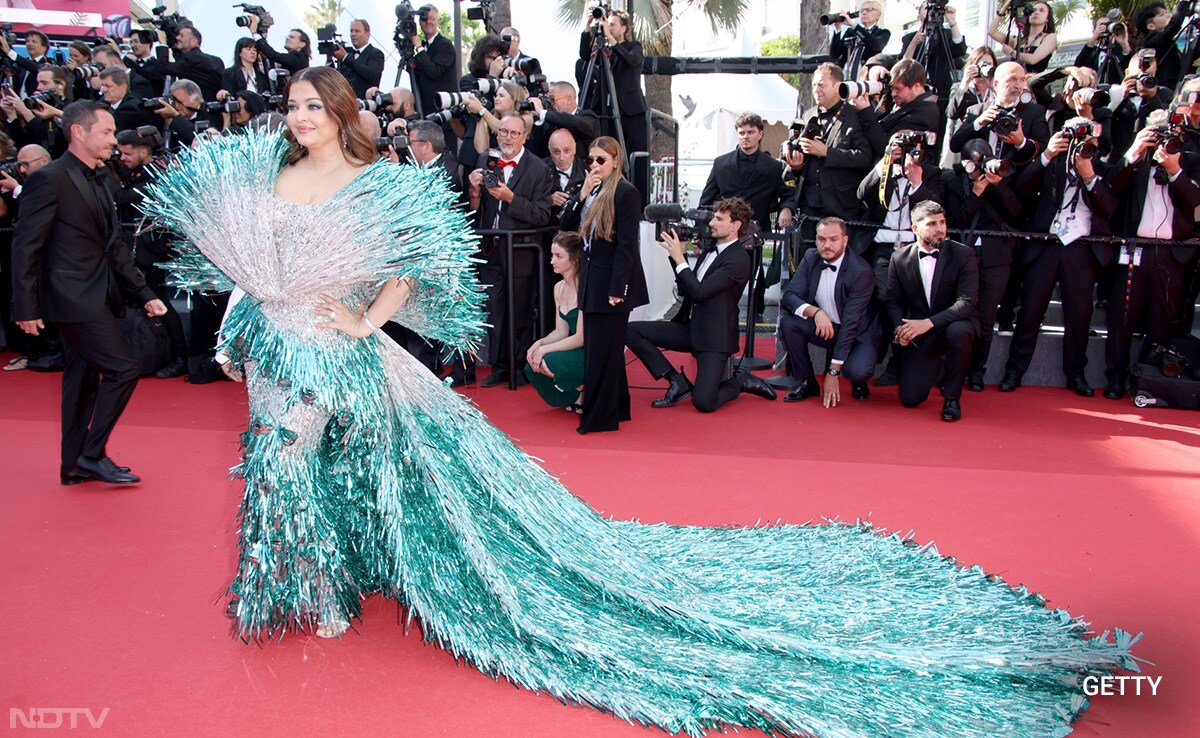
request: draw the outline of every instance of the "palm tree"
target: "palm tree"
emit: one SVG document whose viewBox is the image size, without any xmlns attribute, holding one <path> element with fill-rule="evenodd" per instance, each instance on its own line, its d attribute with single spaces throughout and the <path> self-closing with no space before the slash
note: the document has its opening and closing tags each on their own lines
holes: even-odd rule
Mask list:
<svg viewBox="0 0 1200 738">
<path fill-rule="evenodd" d="M 319 0 L 303 13 L 304 22 L 312 29 L 318 29 L 329 23 L 337 23 L 342 14 L 346 12 L 346 3 L 342 0 Z"/>
<path fill-rule="evenodd" d="M 1048 0 L 1054 22 L 1056 28 L 1060 28 L 1076 14 L 1081 11 L 1087 11 L 1091 4 L 1086 0 Z"/>
</svg>

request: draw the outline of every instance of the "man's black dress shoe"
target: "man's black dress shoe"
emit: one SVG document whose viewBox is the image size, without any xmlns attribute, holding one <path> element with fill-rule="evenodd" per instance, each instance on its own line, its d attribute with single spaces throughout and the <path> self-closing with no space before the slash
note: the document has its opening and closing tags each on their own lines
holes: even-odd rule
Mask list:
<svg viewBox="0 0 1200 738">
<path fill-rule="evenodd" d="M 943 421 L 951 422 L 958 421 L 961 417 L 961 409 L 959 401 L 955 399 L 944 400 L 941 417 Z"/>
<path fill-rule="evenodd" d="M 73 470 L 73 471 L 65 473 L 60 473 L 60 484 L 64 486 L 69 486 L 79 484 L 90 480 L 90 477 Z"/>
<path fill-rule="evenodd" d="M 494 387 L 507 382 L 509 373 L 505 370 L 499 369 L 494 371 L 481 381 L 480 380 L 479 387 L 486 388 Z"/>
<path fill-rule="evenodd" d="M 968 375 L 966 384 L 969 391 L 976 392 L 981 392 L 985 390 L 985 386 L 984 375 L 974 372 Z"/>
<path fill-rule="evenodd" d="M 451 374 L 450 383 L 450 387 L 459 387 L 476 383 L 476 378 L 474 372 L 471 372 L 466 374 Z"/>
<path fill-rule="evenodd" d="M 874 380 L 874 386 L 879 387 L 894 386 L 898 384 L 898 375 L 893 372 L 884 370 L 886 371 Z"/>
<path fill-rule="evenodd" d="M 1079 376 L 1066 378 L 1066 387 L 1081 397 L 1093 397 L 1095 393 L 1093 389 L 1084 376 L 1080 375 Z"/>
<path fill-rule="evenodd" d="M 156 372 L 157 378 L 172 378 L 181 376 L 187 373 L 187 362 L 181 357 L 176 357 Z"/>
<path fill-rule="evenodd" d="M 747 371 L 742 378 L 741 383 L 741 391 L 761 397 L 770 400 L 775 400 L 777 396 L 775 390 L 761 378 Z"/>
<path fill-rule="evenodd" d="M 140 478 L 128 471 L 122 471 L 110 458 L 106 457 L 99 459 L 91 459 L 81 456 L 76 463 L 75 473 L 90 479 L 94 479 L 111 484 L 131 484 L 140 482 Z"/>
<path fill-rule="evenodd" d="M 855 400 L 865 400 L 869 398 L 870 394 L 870 388 L 866 382 L 858 383 L 856 382 L 852 382 L 852 395 Z"/>
<path fill-rule="evenodd" d="M 820 395 L 820 392 L 816 385 L 815 379 L 811 380 L 803 380 L 796 388 L 792 390 L 784 397 L 784 401 L 789 403 L 802 401 L 810 397 L 816 397 Z"/>
<path fill-rule="evenodd" d="M 1021 386 L 1021 380 L 1016 374 L 1005 374 L 998 386 L 998 390 L 1001 392 L 1013 392 Z"/>
<path fill-rule="evenodd" d="M 1111 400 L 1119 400 L 1123 398 L 1125 394 L 1123 381 L 1119 380 L 1109 380 L 1106 385 L 1103 391 L 1104 397 Z"/>
<path fill-rule="evenodd" d="M 670 384 L 666 393 L 662 398 L 652 401 L 651 406 L 655 408 L 660 408 L 671 407 L 687 397 L 691 396 L 693 389 L 692 383 L 682 374 L 677 374 L 670 380 Z"/>
</svg>

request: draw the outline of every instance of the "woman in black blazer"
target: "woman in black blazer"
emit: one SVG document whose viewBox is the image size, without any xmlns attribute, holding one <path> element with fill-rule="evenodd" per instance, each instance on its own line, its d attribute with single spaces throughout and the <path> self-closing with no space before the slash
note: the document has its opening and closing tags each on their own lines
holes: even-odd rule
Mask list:
<svg viewBox="0 0 1200 738">
<path fill-rule="evenodd" d="M 258 62 L 259 56 L 254 39 L 244 37 L 238 39 L 235 45 L 232 65 L 223 70 L 221 88 L 231 95 L 247 90 L 261 94 L 270 93 L 270 82 L 262 67 Z"/>
<path fill-rule="evenodd" d="M 620 421 L 630 420 L 630 398 L 624 358 L 625 335 L 630 311 L 649 302 L 639 249 L 640 196 L 637 190 L 623 178 L 624 156 L 617 141 L 610 137 L 601 137 L 592 142 L 587 159 L 589 170 L 580 191 L 565 204 L 561 222 L 563 230 L 578 230 L 585 243 L 578 290 L 578 302 L 583 313 L 585 366 L 582 411 L 578 433 L 618 430 Z"/>
</svg>

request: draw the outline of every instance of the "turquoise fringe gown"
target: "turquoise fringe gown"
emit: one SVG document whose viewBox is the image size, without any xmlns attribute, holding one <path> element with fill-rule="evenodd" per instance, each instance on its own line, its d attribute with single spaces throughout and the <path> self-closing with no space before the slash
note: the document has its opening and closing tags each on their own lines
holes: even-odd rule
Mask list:
<svg viewBox="0 0 1200 738">
<path fill-rule="evenodd" d="M 279 137 L 227 137 L 185 154 L 162 175 L 145 207 L 150 218 L 185 237 L 173 274 L 188 289 L 229 289 L 231 279 L 248 292 L 223 326 L 228 352 L 246 371 L 251 413 L 239 473 L 246 481 L 240 521 L 235 630 L 244 640 L 278 638 L 287 630 L 359 615 L 361 599 L 378 591 L 405 604 L 428 638 L 490 675 L 667 730 L 697 735 L 731 725 L 828 738 L 896 736 L 1015 737 L 1063 736 L 1086 705 L 1079 686 L 1082 676 L 1138 667 L 1128 650 L 1137 639 L 1121 631 L 1090 638 L 1085 624 L 1028 592 L 896 535 L 884 535 L 861 523 L 726 529 L 648 525 L 602 518 L 544 471 L 468 403 L 379 333 L 362 340 L 314 327 L 310 310 L 319 292 L 333 293 L 353 306 L 368 302 L 387 276 L 410 276 L 419 286 L 397 319 L 428 337 L 466 350 L 480 334 L 480 292 L 470 268 L 474 243 L 466 218 L 436 175 L 405 166 L 375 164 L 322 206 L 294 205 L 272 194 L 285 146 Z"/>
</svg>

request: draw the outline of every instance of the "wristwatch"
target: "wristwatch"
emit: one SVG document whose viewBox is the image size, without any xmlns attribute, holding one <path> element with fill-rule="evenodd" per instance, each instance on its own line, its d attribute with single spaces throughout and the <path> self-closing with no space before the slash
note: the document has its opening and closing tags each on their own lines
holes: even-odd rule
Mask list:
<svg viewBox="0 0 1200 738">
<path fill-rule="evenodd" d="M 840 369 L 836 368 L 830 367 L 827 372 L 827 376 L 839 377 L 842 373 Z"/>
</svg>

